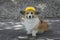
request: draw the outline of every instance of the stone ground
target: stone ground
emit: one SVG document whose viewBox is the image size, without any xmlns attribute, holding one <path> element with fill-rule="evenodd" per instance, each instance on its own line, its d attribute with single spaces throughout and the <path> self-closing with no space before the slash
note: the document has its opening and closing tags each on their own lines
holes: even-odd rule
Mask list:
<svg viewBox="0 0 60 40">
<path fill-rule="evenodd" d="M 22 26 L 20 22 L 0 22 L 0 40 L 60 40 L 60 20 L 58 19 L 46 19 L 45 21 L 48 23 L 49 27 L 49 31 L 42 34 L 37 34 L 37 37 L 35 38 L 29 37 L 28 38 L 26 33 L 25 30 L 22 29 L 24 29 L 23 24 Z"/>
</svg>

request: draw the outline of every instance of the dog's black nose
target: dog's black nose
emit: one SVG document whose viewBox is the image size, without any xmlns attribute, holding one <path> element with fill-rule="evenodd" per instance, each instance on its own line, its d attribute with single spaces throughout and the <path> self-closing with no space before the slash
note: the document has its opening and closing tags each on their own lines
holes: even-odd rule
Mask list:
<svg viewBox="0 0 60 40">
<path fill-rule="evenodd" d="M 31 16 L 28 17 L 31 18 Z"/>
</svg>

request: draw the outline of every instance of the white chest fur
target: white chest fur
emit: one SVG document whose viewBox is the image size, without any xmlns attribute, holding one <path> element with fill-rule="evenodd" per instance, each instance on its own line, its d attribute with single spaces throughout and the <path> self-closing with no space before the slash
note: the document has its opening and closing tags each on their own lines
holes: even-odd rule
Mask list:
<svg viewBox="0 0 60 40">
<path fill-rule="evenodd" d="M 26 31 L 31 31 L 35 28 L 33 27 L 37 27 L 36 26 L 39 22 L 40 21 L 39 18 L 34 18 L 32 19 L 24 19 L 24 25 L 26 29 Z"/>
</svg>

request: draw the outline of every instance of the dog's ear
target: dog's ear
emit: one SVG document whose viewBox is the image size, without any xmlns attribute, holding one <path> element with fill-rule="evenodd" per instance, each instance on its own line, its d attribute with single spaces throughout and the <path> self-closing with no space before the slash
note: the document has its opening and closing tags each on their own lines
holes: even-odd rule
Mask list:
<svg viewBox="0 0 60 40">
<path fill-rule="evenodd" d="M 36 11 L 35 13 L 36 15 L 40 14 L 40 12 Z"/>
<path fill-rule="evenodd" d="M 25 11 L 20 11 L 21 14 L 24 15 Z"/>
</svg>

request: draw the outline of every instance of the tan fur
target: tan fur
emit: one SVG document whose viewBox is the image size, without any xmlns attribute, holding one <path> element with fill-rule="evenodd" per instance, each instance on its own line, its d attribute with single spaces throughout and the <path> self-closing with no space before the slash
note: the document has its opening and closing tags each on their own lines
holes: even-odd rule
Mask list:
<svg viewBox="0 0 60 40">
<path fill-rule="evenodd" d="M 41 31 L 39 30 L 44 29 L 44 31 L 48 31 L 48 26 L 47 22 L 46 22 L 42 20 L 41 19 L 39 23 L 36 27 L 36 30 Z"/>
</svg>

